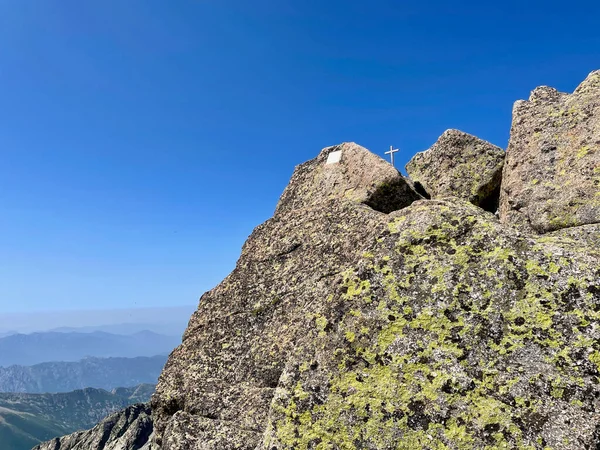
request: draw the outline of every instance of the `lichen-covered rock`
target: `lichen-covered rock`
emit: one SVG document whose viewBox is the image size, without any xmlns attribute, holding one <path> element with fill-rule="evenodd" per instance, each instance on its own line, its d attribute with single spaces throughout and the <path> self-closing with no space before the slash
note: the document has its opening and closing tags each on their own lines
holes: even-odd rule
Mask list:
<svg viewBox="0 0 600 450">
<path fill-rule="evenodd" d="M 516 102 L 513 111 L 513 122 L 502 183 L 500 215 L 502 221 L 519 227 L 524 230 L 543 233 L 558 229 L 600 222 L 600 71 L 592 72 L 573 94 L 561 93 L 550 87 L 541 87 L 534 90 L 529 100 Z"/>
<path fill-rule="evenodd" d="M 409 205 L 414 201 L 423 198 L 414 190 L 410 181 L 406 179 L 391 165 L 366 149 L 354 143 L 343 143 L 343 144 L 323 149 L 316 158 L 296 167 L 290 183 L 282 195 L 277 207 L 277 212 L 281 213 L 293 209 L 298 209 L 317 204 L 327 199 L 340 198 L 366 204 L 379 211 L 388 213 Z"/>
<path fill-rule="evenodd" d="M 258 450 L 311 449 L 490 449 L 494 448 L 549 449 L 595 449 L 600 442 L 600 249 L 586 246 L 597 238 L 597 229 L 532 237 L 499 223 L 492 214 L 461 200 L 421 200 L 388 215 L 351 200 L 323 198 L 304 207 L 282 209 L 252 233 L 233 272 L 219 286 L 204 295 L 179 348 L 170 356 L 152 401 L 157 449 L 235 449 Z"/>
<path fill-rule="evenodd" d="M 412 180 L 419 183 L 432 198 L 439 198 L 454 196 L 490 210 L 495 210 L 497 206 L 505 152 L 500 148 L 469 134 L 456 130 L 446 130 L 430 149 L 416 154 L 406 166 L 406 171 Z"/>
<path fill-rule="evenodd" d="M 167 362 L 152 402 L 158 443 L 164 449 L 238 448 L 253 449 L 261 442 L 272 400 L 287 362 L 303 339 L 311 339 L 308 333 L 314 326 L 316 316 L 332 294 L 332 285 L 342 272 L 355 265 L 376 228 L 386 229 L 381 219 L 385 215 L 354 201 L 333 199 L 302 209 L 294 209 L 278 214 L 255 229 L 245 245 L 235 270 L 219 285 L 201 298 L 198 310 L 192 317 L 181 346 L 174 351 Z M 202 447 L 207 442 L 221 442 L 217 447 Z M 190 429 L 201 430 L 202 439 L 198 439 L 199 433 L 189 433 Z M 205 424 L 208 419 L 214 424 L 211 428 Z"/>
<path fill-rule="evenodd" d="M 106 418 L 90 430 L 79 432 L 49 441 L 36 446 L 33 450 L 151 450 L 151 444 L 153 429 L 150 406 L 145 404 L 136 404 Z"/>
<path fill-rule="evenodd" d="M 283 373 L 271 407 L 269 422 L 260 450 L 335 448 L 340 449 L 596 449 L 600 442 L 600 247 L 592 248 L 564 234 L 533 239 L 501 226 L 492 216 L 466 204 L 444 201 L 418 202 L 387 217 L 388 230 L 379 229 L 357 265 L 341 274 L 307 337 L 303 337 Z"/>
</svg>

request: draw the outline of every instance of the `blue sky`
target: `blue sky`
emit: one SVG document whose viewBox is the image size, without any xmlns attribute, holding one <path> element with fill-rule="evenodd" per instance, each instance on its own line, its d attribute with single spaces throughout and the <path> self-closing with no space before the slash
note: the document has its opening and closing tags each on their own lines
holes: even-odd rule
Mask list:
<svg viewBox="0 0 600 450">
<path fill-rule="evenodd" d="M 297 0 L 187 0 L 0 1 L 0 312 L 18 311 L 155 306 L 193 304 L 233 268 L 243 242 L 255 226 L 270 217 L 295 165 L 315 156 L 322 147 L 353 140 L 381 155 L 390 145 L 400 147 L 399 166 L 414 154 L 429 147 L 446 128 L 460 128 L 503 147 L 507 145 L 512 104 L 543 83 L 570 92 L 592 70 L 600 68 L 599 2 L 506 1 L 496 2 Z"/>
</svg>

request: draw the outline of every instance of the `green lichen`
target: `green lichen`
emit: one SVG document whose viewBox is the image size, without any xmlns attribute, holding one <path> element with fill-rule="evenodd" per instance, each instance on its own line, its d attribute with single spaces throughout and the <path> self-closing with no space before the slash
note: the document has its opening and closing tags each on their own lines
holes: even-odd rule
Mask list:
<svg viewBox="0 0 600 450">
<path fill-rule="evenodd" d="M 593 324 L 600 325 L 600 314 L 593 310 L 593 297 L 580 293 L 593 282 L 592 273 L 566 253 L 555 256 L 556 239 L 547 238 L 527 247 L 502 237 L 489 238 L 495 225 L 476 215 L 454 215 L 449 208 L 438 208 L 436 220 L 414 219 L 419 208 L 414 208 L 413 215 L 393 219 L 388 226 L 393 235 L 378 242 L 376 247 L 363 257 L 362 270 L 349 270 L 344 273 L 342 297 L 348 309 L 338 325 L 345 337 L 335 350 L 337 370 L 329 374 L 325 401 L 303 404 L 298 392 L 309 392 L 301 383 L 292 389 L 288 398 L 277 405 L 279 418 L 275 425 L 280 443 L 288 449 L 334 449 L 387 448 L 464 450 L 473 448 L 539 450 L 544 448 L 542 441 L 528 435 L 524 423 L 546 406 L 531 395 L 532 386 L 547 386 L 545 401 L 580 409 L 587 399 L 571 394 L 585 385 L 585 373 L 573 363 L 577 349 L 598 344 L 585 331 Z M 539 349 L 549 369 L 533 376 L 522 374 L 523 367 L 507 366 L 508 360 L 531 346 Z M 588 357 L 600 369 L 600 347 Z M 578 273 L 578 277 L 564 277 L 563 271 Z M 565 301 L 572 301 L 566 310 Z"/>
<path fill-rule="evenodd" d="M 588 155 L 590 151 L 590 147 L 588 146 L 583 146 L 577 151 L 576 156 L 577 159 L 581 159 Z"/>
<path fill-rule="evenodd" d="M 600 372 L 600 351 L 594 351 L 588 357 L 590 361 L 596 365 L 599 372 Z"/>
</svg>

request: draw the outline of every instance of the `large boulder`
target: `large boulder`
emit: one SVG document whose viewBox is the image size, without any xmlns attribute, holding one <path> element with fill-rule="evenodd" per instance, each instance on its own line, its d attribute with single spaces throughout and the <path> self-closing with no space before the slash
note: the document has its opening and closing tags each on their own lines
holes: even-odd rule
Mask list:
<svg viewBox="0 0 600 450">
<path fill-rule="evenodd" d="M 362 449 L 491 448 L 572 449 L 595 448 L 600 442 L 600 321 L 599 248 L 590 248 L 575 235 L 562 233 L 534 239 L 498 222 L 493 215 L 461 200 L 424 200 L 388 215 L 351 201 L 334 199 L 306 208 L 279 214 L 256 229 L 244 247 L 236 269 L 219 286 L 204 295 L 179 348 L 171 356 L 162 375 L 153 402 L 157 444 L 160 449 L 227 449 L 266 450 L 335 448 Z M 597 237 L 597 231 L 590 227 L 585 234 Z"/>
<path fill-rule="evenodd" d="M 304 311 L 314 321 L 297 336 L 271 404 L 266 432 L 257 449 L 452 449 L 596 449 L 600 444 L 600 285 L 599 281 L 600 247 L 592 248 L 564 233 L 533 239 L 500 224 L 492 215 L 461 201 L 421 201 L 388 216 L 372 227 L 372 238 L 356 251 L 357 262 L 332 278 L 326 300 Z"/>
<path fill-rule="evenodd" d="M 532 92 L 528 101 L 517 101 L 514 106 L 511 134 L 503 176 L 500 204 L 500 217 L 503 222 L 517 226 L 526 231 L 544 233 L 558 229 L 600 222 L 600 70 L 590 74 L 584 82 L 571 94 L 561 93 L 550 87 L 539 87 Z"/>
<path fill-rule="evenodd" d="M 339 198 L 366 204 L 377 210 L 387 213 L 404 207 L 421 198 L 415 191 L 410 181 L 406 179 L 391 165 L 381 158 L 355 143 L 345 143 L 323 149 L 316 158 L 298 166 L 295 171 L 276 208 L 277 212 L 283 212 L 315 205 L 327 199 Z"/>
<path fill-rule="evenodd" d="M 504 150 L 490 143 L 458 130 L 451 129 L 446 131 L 430 149 L 416 154 L 406 166 L 407 173 L 415 183 L 419 183 L 432 198 L 441 198 L 453 196 L 463 199 L 489 210 L 493 210 L 497 208 L 502 171 L 505 155 Z"/>
<path fill-rule="evenodd" d="M 152 401 L 156 447 L 163 450 L 194 449 L 280 450 L 333 448 L 337 449 L 515 448 L 576 450 L 600 446 L 600 322 L 599 249 L 587 245 L 597 241 L 597 228 L 535 238 L 499 223 L 492 214 L 461 200 L 420 200 L 388 215 L 345 196 L 306 198 L 305 177 L 294 177 L 274 217 L 256 228 L 244 246 L 235 270 L 218 286 L 203 296 L 180 345 L 170 356 Z"/>
</svg>

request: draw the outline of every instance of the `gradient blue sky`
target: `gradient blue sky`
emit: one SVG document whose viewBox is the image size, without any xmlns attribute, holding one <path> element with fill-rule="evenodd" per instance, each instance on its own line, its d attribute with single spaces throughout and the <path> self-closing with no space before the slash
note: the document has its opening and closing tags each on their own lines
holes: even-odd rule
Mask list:
<svg viewBox="0 0 600 450">
<path fill-rule="evenodd" d="M 107 0 L 79 1 L 0 0 L 0 312 L 193 304 L 233 268 L 242 244 L 254 227 L 269 217 L 295 165 L 315 156 L 323 146 L 354 140 L 381 155 L 390 144 L 401 147 L 400 166 L 414 153 L 428 148 L 446 128 L 458 128 L 506 147 L 513 101 L 526 97 L 535 86 L 545 84 L 570 92 L 592 70 L 600 68 L 600 2 L 483 1 L 213 0 Z"/>
</svg>

